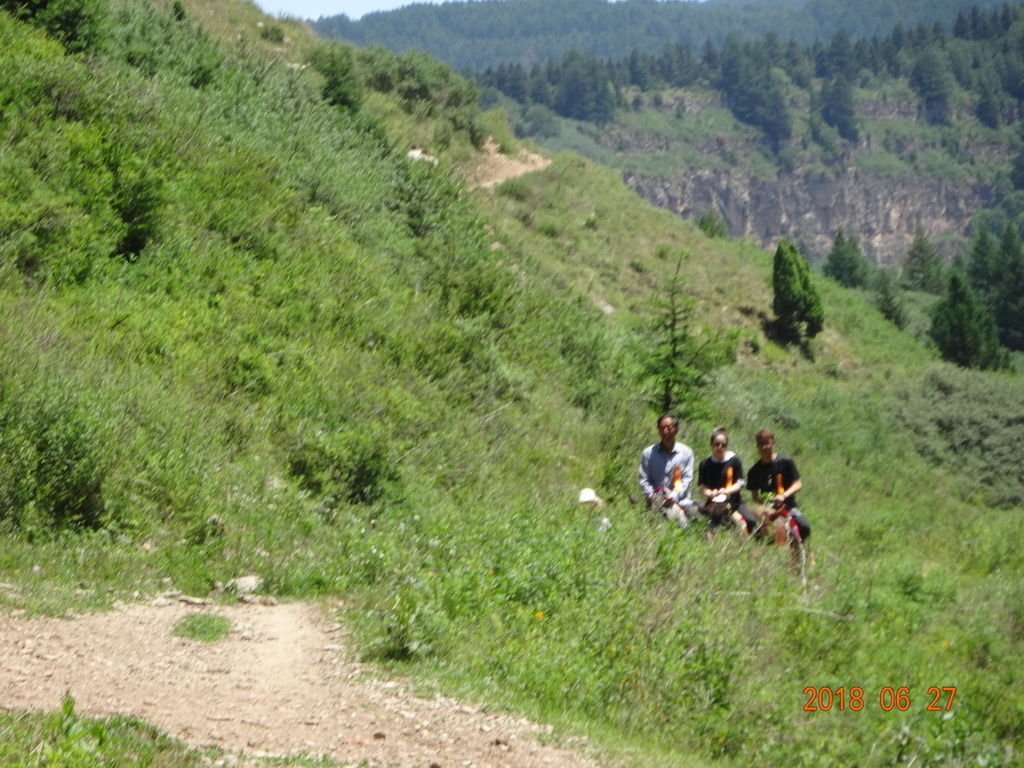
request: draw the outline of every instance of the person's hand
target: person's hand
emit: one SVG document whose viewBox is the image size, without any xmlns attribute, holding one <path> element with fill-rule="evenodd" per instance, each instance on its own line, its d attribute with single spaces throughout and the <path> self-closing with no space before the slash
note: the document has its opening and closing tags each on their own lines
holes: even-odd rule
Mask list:
<svg viewBox="0 0 1024 768">
<path fill-rule="evenodd" d="M 778 496 L 773 497 L 772 502 L 773 507 L 779 509 L 784 506 L 785 502 L 785 498 L 780 495 L 776 495 Z"/>
</svg>

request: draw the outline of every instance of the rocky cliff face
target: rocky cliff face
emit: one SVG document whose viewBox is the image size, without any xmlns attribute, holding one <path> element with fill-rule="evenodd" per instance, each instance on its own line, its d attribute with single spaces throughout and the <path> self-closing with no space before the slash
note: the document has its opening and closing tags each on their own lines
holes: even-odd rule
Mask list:
<svg viewBox="0 0 1024 768">
<path fill-rule="evenodd" d="M 650 202 L 693 220 L 712 209 L 725 220 L 731 236 L 748 236 L 766 248 L 773 248 L 782 236 L 799 245 L 812 260 L 822 258 L 829 252 L 838 228 L 856 237 L 864 256 L 878 264 L 900 264 L 919 225 L 939 248 L 951 253 L 963 242 L 973 212 L 991 202 L 992 190 L 983 183 L 959 183 L 930 178 L 875 178 L 854 169 L 834 176 L 816 172 L 798 172 L 769 180 L 701 170 L 679 178 L 653 177 L 627 173 L 624 177 L 627 184 Z"/>
<path fill-rule="evenodd" d="M 747 159 L 763 154 L 762 138 L 755 130 L 742 126 L 730 128 L 725 105 L 717 92 L 681 89 L 660 94 L 654 102 L 636 102 L 634 109 L 661 112 L 658 131 L 620 125 L 607 127 L 597 139 L 603 148 L 627 156 L 684 154 L 698 159 L 696 169 L 671 175 L 646 175 L 624 172 L 625 182 L 650 202 L 694 220 L 711 210 L 721 215 L 733 237 L 745 236 L 772 250 L 782 236 L 799 245 L 810 259 L 822 259 L 831 248 L 837 230 L 856 237 L 864 256 L 878 264 L 901 264 L 918 227 L 948 256 L 962 250 L 972 215 L 993 202 L 995 192 L 987 183 L 962 179 L 974 168 L 1011 167 L 1014 149 L 995 133 L 969 129 L 939 135 L 923 126 L 922 106 L 913 98 L 863 98 L 856 104 L 861 135 L 856 145 L 841 145 L 839 156 L 827 163 L 804 134 L 793 137 L 790 158 L 797 163 L 769 178 L 746 171 Z M 908 169 L 902 176 L 893 170 L 876 174 L 862 169 L 875 154 L 883 165 L 886 157 Z M 941 170 L 947 177 L 959 172 L 961 180 L 954 181 L 910 167 L 928 168 L 930 162 L 951 167 Z M 969 126 L 973 118 L 964 104 L 953 116 L 954 124 Z M 807 113 L 809 104 L 794 104 L 794 112 Z M 721 130 L 708 130 L 701 125 L 723 125 Z"/>
</svg>

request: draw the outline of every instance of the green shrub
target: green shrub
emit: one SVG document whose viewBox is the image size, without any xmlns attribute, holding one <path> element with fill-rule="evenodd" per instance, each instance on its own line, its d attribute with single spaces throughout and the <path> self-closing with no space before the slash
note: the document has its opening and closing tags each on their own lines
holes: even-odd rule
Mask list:
<svg viewBox="0 0 1024 768">
<path fill-rule="evenodd" d="M 347 109 L 356 109 L 361 101 L 360 86 L 356 70 L 354 57 L 350 49 L 340 44 L 326 44 L 315 49 L 310 59 L 312 66 L 324 76 L 323 97 L 329 104 Z"/>
<path fill-rule="evenodd" d="M 109 469 L 108 436 L 98 422 L 97 414 L 83 402 L 59 388 L 44 388 L 33 392 L 19 393 L 8 390 L 0 391 L 0 516 L 29 535 L 42 534 L 66 528 L 98 528 L 105 525 L 103 483 Z"/>
<path fill-rule="evenodd" d="M 102 0 L 29 0 L 25 1 L 11 0 L 4 0 L 0 7 L 18 17 L 31 21 L 63 44 L 68 51 L 74 53 L 90 51 L 96 48 L 101 38 L 106 7 Z"/>
<path fill-rule="evenodd" d="M 300 483 L 303 488 L 321 500 L 328 511 L 333 511 L 341 504 L 367 505 L 376 503 L 397 492 L 398 471 L 384 443 L 378 437 L 355 428 L 328 433 L 319 432 L 311 437 L 299 440 L 289 451 L 289 471 Z"/>
<path fill-rule="evenodd" d="M 126 154 L 116 158 L 112 166 L 113 174 L 112 207 L 123 223 L 124 233 L 115 249 L 116 254 L 130 260 L 137 258 L 157 233 L 164 196 L 162 180 L 146 161 L 134 155 Z"/>
<path fill-rule="evenodd" d="M 729 235 L 725 221 L 714 211 L 709 210 L 702 215 L 697 222 L 699 227 L 709 238 L 723 238 Z"/>
<path fill-rule="evenodd" d="M 1017 475 L 1003 471 L 1020 449 L 1020 430 L 1024 420 L 1019 407 L 1017 380 L 1011 375 L 987 376 L 967 370 L 936 366 L 928 371 L 919 383 L 906 386 L 901 393 L 897 415 L 912 437 L 915 448 L 924 456 L 964 480 L 964 494 L 978 494 L 985 505 L 1012 507 L 1024 503 L 1024 481 Z"/>
<path fill-rule="evenodd" d="M 264 24 L 260 26 L 260 38 L 269 42 L 277 44 L 283 44 L 285 40 L 284 30 L 281 26 L 274 24 Z"/>
<path fill-rule="evenodd" d="M 0 744 L 0 764 L 30 768 L 49 766 L 65 768 L 91 768 L 134 765 L 143 766 L 176 766 L 180 768 L 198 768 L 208 763 L 208 756 L 198 751 L 189 750 L 180 742 L 135 719 L 116 717 L 90 720 L 82 717 L 75 711 L 75 701 L 69 693 L 62 698 L 59 710 L 52 713 L 32 713 L 0 711 L 0 731 L 5 735 Z"/>
</svg>

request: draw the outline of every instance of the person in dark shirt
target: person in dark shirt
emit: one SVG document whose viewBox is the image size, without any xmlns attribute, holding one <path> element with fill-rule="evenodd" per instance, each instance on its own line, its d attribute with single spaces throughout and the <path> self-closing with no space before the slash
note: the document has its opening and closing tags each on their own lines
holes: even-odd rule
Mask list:
<svg viewBox="0 0 1024 768">
<path fill-rule="evenodd" d="M 754 502 L 761 507 L 765 520 L 775 524 L 775 539 L 777 543 L 786 543 L 786 519 L 791 518 L 797 525 L 802 541 L 806 541 L 811 533 L 810 525 L 798 507 L 796 495 L 802 488 L 802 481 L 795 463 L 791 457 L 777 451 L 774 433 L 762 428 L 755 437 L 760 458 L 750 469 L 747 475 L 747 486 L 751 492 Z"/>
<path fill-rule="evenodd" d="M 727 430 L 723 427 L 717 427 L 712 433 L 710 438 L 711 454 L 700 462 L 698 469 L 698 486 L 703 499 L 701 510 L 709 519 L 709 538 L 713 537 L 715 530 L 732 520 L 744 534 L 749 535 L 756 531 L 758 522 L 752 511 L 743 503 L 741 491 L 745 485 L 743 466 L 739 456 L 728 448 L 729 438 Z"/>
</svg>

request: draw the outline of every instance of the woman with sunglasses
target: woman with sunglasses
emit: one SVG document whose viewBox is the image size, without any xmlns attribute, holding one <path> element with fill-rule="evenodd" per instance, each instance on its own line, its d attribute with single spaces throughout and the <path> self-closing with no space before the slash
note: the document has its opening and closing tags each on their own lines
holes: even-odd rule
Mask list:
<svg viewBox="0 0 1024 768">
<path fill-rule="evenodd" d="M 703 498 L 701 510 L 709 519 L 709 537 L 713 537 L 717 529 L 732 522 L 736 524 L 740 531 L 749 536 L 758 529 L 758 522 L 754 514 L 742 501 L 741 492 L 746 483 L 741 460 L 734 452 L 728 449 L 729 437 L 725 427 L 716 427 L 710 437 L 711 454 L 698 465 L 698 485 Z"/>
</svg>

